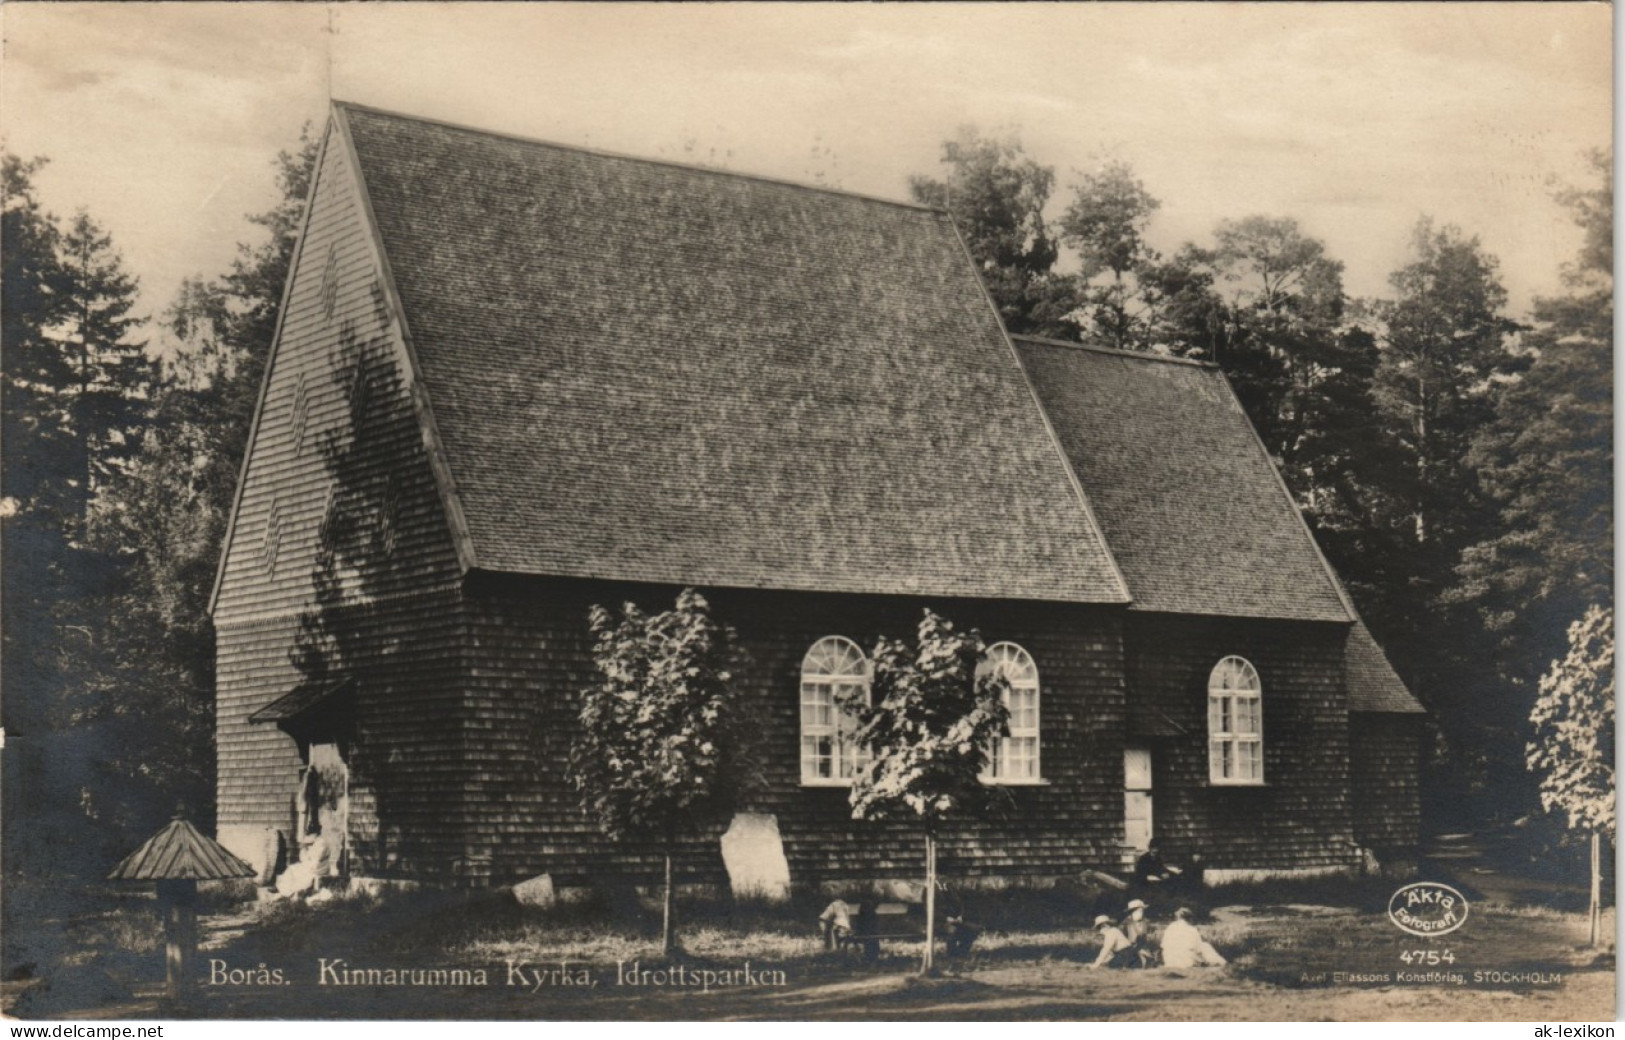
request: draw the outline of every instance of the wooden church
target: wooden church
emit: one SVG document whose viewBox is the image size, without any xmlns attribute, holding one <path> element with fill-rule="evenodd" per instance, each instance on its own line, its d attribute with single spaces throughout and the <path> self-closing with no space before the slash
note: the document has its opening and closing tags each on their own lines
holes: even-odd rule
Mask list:
<svg viewBox="0 0 1625 1040">
<path fill-rule="evenodd" d="M 776 181 L 546 144 L 336 103 L 324 138 L 212 600 L 218 652 L 218 836 L 267 877 L 283 863 L 326 875 L 494 886 L 547 872 L 564 886 L 610 872 L 653 875 L 655 856 L 605 842 L 564 780 L 580 690 L 594 680 L 586 618 L 592 604 L 668 607 L 681 587 L 699 587 L 750 654 L 743 681 L 764 722 L 763 786 L 741 794 L 741 810 L 773 816 L 794 883 L 916 875 L 919 838 L 904 827 L 852 822 L 846 799 L 852 760 L 834 690 L 868 682 L 867 653 L 881 634 L 910 638 L 925 606 L 982 633 L 1010 682 L 1011 733 L 996 746 L 987 782 L 1008 787 L 1007 808 L 942 839 L 941 869 L 971 879 L 1118 870 L 1155 835 L 1171 861 L 1200 854 L 1213 877 L 1351 870 L 1369 856 L 1401 862 L 1416 848 L 1423 716 L 1352 609 L 1220 371 L 1210 365 L 1007 335 L 949 216 L 938 210 Z M 715 839 L 692 849 L 703 881 L 723 875 Z"/>
</svg>

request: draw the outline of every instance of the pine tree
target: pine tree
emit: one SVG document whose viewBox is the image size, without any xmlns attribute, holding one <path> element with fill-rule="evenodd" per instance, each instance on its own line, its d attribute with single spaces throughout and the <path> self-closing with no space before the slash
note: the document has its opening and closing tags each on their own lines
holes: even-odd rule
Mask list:
<svg viewBox="0 0 1625 1040">
<path fill-rule="evenodd" d="M 1613 382 L 1612 160 L 1605 152 L 1591 156 L 1597 180 L 1592 187 L 1560 191 L 1557 198 L 1570 208 L 1586 236 L 1579 258 L 1564 271 L 1567 294 L 1535 301 L 1532 327 L 1523 344 L 1538 356 L 1529 371 L 1503 394 L 1495 420 L 1476 434 L 1468 457 L 1500 521 L 1493 532 L 1463 552 L 1450 598 L 1472 607 L 1495 637 L 1507 679 L 1531 684 L 1544 664 L 1562 653 L 1566 625 L 1592 604 L 1612 605 L 1614 579 L 1612 490 Z"/>
<path fill-rule="evenodd" d="M 1407 479 L 1403 482 L 1416 544 L 1444 546 L 1444 556 L 1470 532 L 1482 503 L 1468 455 L 1474 433 L 1494 416 L 1496 393 L 1506 378 L 1525 368 L 1525 360 L 1511 351 L 1511 336 L 1519 327 L 1503 314 L 1508 297 L 1499 280 L 1497 261 L 1455 226 L 1435 227 L 1430 218 L 1420 220 L 1411 239 L 1414 259 L 1390 278 L 1398 298 L 1383 309 L 1384 330 L 1375 381 L 1376 403 L 1400 441 L 1407 461 Z"/>
<path fill-rule="evenodd" d="M 138 282 L 124 270 L 110 236 L 81 210 L 60 238 L 67 306 L 59 334 L 72 374 L 70 418 L 75 442 L 80 530 L 86 533 L 97 494 L 106 487 L 112 474 L 126 466 L 139 450 L 153 400 L 157 368 L 145 352 L 145 343 L 130 339 L 143 322 L 132 315 L 138 293 Z"/>
<path fill-rule="evenodd" d="M 5 464 L 0 474 L 9 513 L 25 522 L 37 517 L 42 526 L 60 525 L 71 510 L 64 492 L 72 469 L 63 463 L 72 455 L 72 419 L 58 391 L 72 383 L 73 369 L 54 335 L 68 313 L 67 276 L 60 253 L 62 237 L 56 219 L 41 208 L 31 179 L 47 160 L 40 158 L 25 162 L 7 153 L 3 160 L 3 229 L 0 234 L 0 261 L 4 266 L 4 295 L 0 315 L 0 334 L 3 338 Z"/>
<path fill-rule="evenodd" d="M 163 320 L 180 344 L 159 366 L 147 424 L 136 441 L 116 444 L 111 467 L 103 472 L 93 542 L 119 579 L 105 590 L 103 648 L 86 680 L 119 693 L 96 724 L 112 737 L 98 765 L 100 798 L 90 801 L 108 824 L 134 833 L 155 826 L 181 796 L 204 818 L 212 803 L 214 642 L 207 606 L 242 457 L 300 221 L 317 144 L 306 132 L 299 150 L 276 157 L 278 197 L 272 208 L 247 220 L 269 234 L 241 245 L 231 269 L 220 278 L 188 280 Z"/>
<path fill-rule="evenodd" d="M 1341 263 L 1327 256 L 1323 243 L 1304 234 L 1293 219 L 1253 216 L 1219 224 L 1211 262 L 1228 294 L 1229 335 L 1217 359 L 1300 506 L 1316 529 L 1342 539 L 1356 541 L 1379 507 L 1374 501 L 1372 470 L 1387 450 L 1371 395 L 1378 354 L 1375 339 L 1346 319 Z M 1345 561 L 1358 567 L 1358 553 L 1349 553 Z"/>
<path fill-rule="evenodd" d="M 1403 678 L 1433 714 L 1441 738 L 1440 770 L 1429 787 L 1436 797 L 1480 815 L 1522 811 L 1530 793 L 1520 780 L 1521 728 L 1527 712 L 1499 676 L 1481 624 L 1469 611 L 1449 607 L 1448 596 L 1461 550 L 1483 538 L 1495 523 L 1470 452 L 1475 435 L 1495 416 L 1499 397 L 1527 362 L 1512 349 L 1517 325 L 1505 316 L 1506 293 L 1499 280 L 1496 260 L 1457 227 L 1438 227 L 1425 218 L 1415 227 L 1411 260 L 1391 277 L 1398 297 L 1376 309 L 1381 329 L 1374 393 L 1380 419 L 1394 449 L 1391 466 L 1378 476 L 1387 510 L 1374 527 L 1367 572 L 1381 575 L 1361 609 Z"/>
<path fill-rule="evenodd" d="M 83 854 L 99 830 L 87 825 L 103 795 L 119 786 L 97 770 L 121 743 L 99 725 L 117 708 L 117 692 L 108 665 L 122 649 L 110 636 L 118 613 L 112 608 L 122 580 L 120 552 L 92 538 L 92 519 L 112 478 L 138 447 L 152 393 L 153 369 L 135 335 L 141 322 L 132 316 L 138 285 L 123 269 L 110 237 L 83 212 L 65 227 L 39 206 L 30 180 L 42 162 L 25 163 L 9 156 L 4 160 L 5 199 L 5 458 L 4 640 L 7 724 L 17 736 L 19 756 L 27 765 L 8 779 L 39 809 L 38 822 L 20 851 L 72 870 L 58 850 L 68 842 Z"/>
</svg>

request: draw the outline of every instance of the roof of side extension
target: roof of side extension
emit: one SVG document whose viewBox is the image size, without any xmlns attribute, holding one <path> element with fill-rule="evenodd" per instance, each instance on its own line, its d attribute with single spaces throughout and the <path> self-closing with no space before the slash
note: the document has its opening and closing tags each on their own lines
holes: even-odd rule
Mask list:
<svg viewBox="0 0 1625 1040">
<path fill-rule="evenodd" d="M 1363 622 L 1357 620 L 1349 635 L 1345 657 L 1350 712 L 1362 712 L 1420 714 L 1426 711 L 1408 690 Z"/>
<path fill-rule="evenodd" d="M 1020 355 L 1092 504 L 1138 610 L 1215 615 L 1344 622 L 1353 620 L 1329 569 L 1222 373 L 1212 365 L 1016 336 Z"/>
<path fill-rule="evenodd" d="M 398 291 L 456 495 L 465 513 L 475 567 L 513 572 L 706 585 L 1123 603 L 1128 593 L 949 219 L 936 211 L 776 182 L 553 146 L 340 105 Z"/>
</svg>

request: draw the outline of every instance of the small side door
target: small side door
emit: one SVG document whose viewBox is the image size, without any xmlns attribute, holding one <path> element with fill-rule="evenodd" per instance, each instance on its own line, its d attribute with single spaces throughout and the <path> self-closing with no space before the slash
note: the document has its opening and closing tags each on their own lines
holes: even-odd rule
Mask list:
<svg viewBox="0 0 1625 1040">
<path fill-rule="evenodd" d="M 1150 749 L 1143 747 L 1126 747 L 1124 753 L 1124 796 L 1125 812 L 1124 823 L 1125 843 L 1137 854 L 1148 848 L 1153 832 L 1152 760 Z"/>
</svg>

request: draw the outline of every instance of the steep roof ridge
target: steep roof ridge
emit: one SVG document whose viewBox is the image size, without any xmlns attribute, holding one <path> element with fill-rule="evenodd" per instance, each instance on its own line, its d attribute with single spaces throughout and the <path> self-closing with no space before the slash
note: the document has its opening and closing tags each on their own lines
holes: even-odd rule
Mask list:
<svg viewBox="0 0 1625 1040">
<path fill-rule="evenodd" d="M 1252 441 L 1266 461 L 1283 497 L 1288 503 L 1350 623 L 1360 620 L 1353 604 L 1336 573 L 1321 549 L 1290 490 L 1253 423 L 1249 420 L 1245 424 Z M 1237 409 L 1245 412 L 1228 378 L 1217 363 L 1158 355 L 1142 351 L 1132 351 L 1040 337 L 1022 335 L 1013 337 L 1042 346 L 1082 350 L 1141 361 L 1188 365 L 1208 370 L 1214 374 Z"/>
<path fill-rule="evenodd" d="M 1360 620 L 1351 599 L 1343 587 L 1338 575 L 1325 555 L 1274 459 L 1251 420 L 1244 422 L 1254 444 L 1267 463 L 1269 470 L 1316 557 L 1328 581 L 1351 624 Z M 1230 396 L 1233 406 L 1245 417 L 1245 411 L 1229 380 L 1215 365 L 1214 370 L 1226 393 Z"/>
<path fill-rule="evenodd" d="M 400 222 L 410 203 L 422 207 L 424 185 L 413 183 L 436 176 L 424 154 L 432 154 L 437 162 L 472 151 L 489 163 L 543 164 L 557 178 L 559 170 L 600 168 L 610 180 L 609 194 L 587 200 L 600 208 L 649 182 L 681 186 L 684 181 L 711 209 L 732 204 L 726 200 L 743 192 L 768 205 L 820 212 L 845 209 L 844 225 L 802 232 L 802 245 L 814 261 L 840 246 L 852 227 L 870 228 L 877 221 L 913 226 L 923 237 L 913 246 L 927 262 L 923 266 L 913 254 L 898 254 L 918 267 L 908 284 L 918 306 L 925 292 L 942 293 L 957 315 L 947 326 L 957 335 L 977 335 L 979 356 L 997 369 L 997 379 L 1008 391 L 1003 406 L 1008 419 L 1019 418 L 1023 439 L 1018 452 L 1027 468 L 1046 479 L 1048 520 L 1028 509 L 1019 514 L 1037 537 L 1036 548 L 1011 548 L 1002 553 L 1026 577 L 1026 587 L 1001 586 L 1006 598 L 1072 600 L 1120 604 L 1130 600 L 1119 570 L 1096 526 L 1088 521 L 1072 472 L 1063 459 L 1054 460 L 1055 437 L 1044 443 L 1046 416 L 1033 399 L 1033 389 L 1022 368 L 1009 369 L 1013 347 L 973 269 L 947 215 L 936 208 L 887 203 L 884 210 L 871 207 L 866 197 L 823 189 L 790 191 L 780 182 L 616 156 L 607 157 L 589 150 L 535 145 L 482 131 L 451 128 L 434 122 L 351 106 L 339 109 L 351 131 L 350 137 L 361 159 L 375 228 L 387 249 L 401 306 L 412 311 L 410 345 L 421 357 L 424 393 L 434 398 L 434 414 L 441 417 L 447 461 L 457 472 L 456 484 L 479 555 L 479 567 L 523 573 L 576 574 L 576 570 L 559 570 L 558 549 L 537 549 L 530 534 L 516 544 L 509 515 L 491 511 L 506 506 L 501 481 L 493 481 L 494 463 L 482 469 L 464 453 L 479 446 L 482 427 L 470 421 L 465 402 L 443 401 L 439 395 L 443 363 L 450 365 L 464 346 L 464 325 L 447 326 L 447 314 L 423 309 L 439 290 L 421 281 L 421 269 L 402 259 L 414 248 L 422 252 L 426 244 L 413 238 L 412 224 Z M 987 585 L 985 578 L 967 578 L 973 572 L 909 555 L 913 529 L 906 524 L 889 531 L 874 529 L 868 542 L 852 544 L 816 541 L 814 555 L 792 552 L 794 576 L 782 577 L 780 571 L 760 572 L 764 559 L 772 559 L 774 568 L 784 564 L 782 550 L 765 548 L 766 556 L 741 550 L 719 561 L 706 563 L 709 584 L 800 587 L 792 583 L 815 581 L 809 588 L 842 587 L 856 581 L 870 591 L 889 591 L 899 582 L 923 581 L 968 594 Z M 683 563 L 683 548 L 633 539 L 630 552 L 611 546 L 607 535 L 570 530 L 563 531 L 563 540 L 579 551 L 572 559 L 593 561 L 591 567 L 613 566 L 642 581 Z M 893 540 L 905 550 L 897 567 L 865 573 L 861 580 L 851 567 Z M 494 317 L 486 334 L 511 338 L 514 351 L 532 334 L 508 327 L 512 314 L 504 311 L 499 321 Z M 608 484 L 591 504 L 602 509 L 622 508 L 624 495 Z M 910 493 L 917 495 L 934 484 L 964 484 L 963 479 L 939 474 L 910 484 Z M 727 472 L 753 473 L 761 467 L 738 464 L 723 452 L 710 460 Z M 510 204 L 516 188 L 504 182 L 489 193 L 497 209 Z M 590 334 L 579 346 L 587 354 L 606 349 L 605 334 Z M 803 509 L 794 516 L 798 523 L 816 526 L 823 518 L 815 510 Z M 859 335 L 853 322 L 835 323 L 834 331 L 849 339 Z M 673 298 L 692 277 L 661 284 Z M 918 337 L 929 325 L 916 313 L 911 335 Z M 675 486 L 669 490 L 672 503 L 682 505 L 685 488 Z M 536 477 L 523 490 L 530 495 L 546 483 L 528 471 L 524 475 Z M 736 351 L 739 347 L 725 336 L 716 343 L 721 351 Z M 585 463 L 571 479 L 597 477 Z M 991 521 L 975 529 L 979 538 L 993 535 Z M 707 224 L 698 227 L 702 238 L 719 236 Z M 720 402 L 736 410 L 739 402 L 724 394 Z M 390 154 L 405 142 L 414 142 L 414 150 Z M 553 515 L 536 505 L 537 523 Z M 961 522 L 940 516 L 932 521 L 942 526 Z M 730 298 L 725 312 L 745 305 Z M 992 437 L 993 444 L 1011 440 L 1010 435 Z M 539 268 L 538 276 L 552 277 L 550 268 Z M 580 227 L 566 224 L 565 230 L 579 235 Z M 551 315 L 568 326 L 569 315 Z M 564 388 L 580 397 L 580 386 Z M 534 350 L 525 349 L 522 356 L 534 359 Z M 707 539 L 697 538 L 694 546 L 706 545 Z M 458 310 L 458 322 L 469 317 Z M 602 217 L 587 208 L 588 217 Z M 1061 461 L 1063 468 L 1055 471 L 1054 462 Z M 602 562 L 613 554 L 613 565 Z M 574 445 L 586 452 L 590 445 Z M 829 307 L 828 298 L 817 306 Z M 991 339 L 997 334 L 1003 346 Z M 459 203 L 466 212 L 466 198 Z"/>
<path fill-rule="evenodd" d="M 1133 604 L 1133 593 L 1089 501 L 1087 494 L 1036 387 L 1004 322 L 985 282 L 978 273 L 976 281 L 1027 390 L 1061 466 L 1070 481 L 1088 528 L 1099 544 L 1112 572 L 1123 602 Z M 963 235 L 950 215 L 943 213 L 942 218 L 952 230 L 968 264 L 975 270 L 975 260 Z"/>
<path fill-rule="evenodd" d="M 788 178 L 730 170 L 582 145 L 569 144 L 512 132 L 494 130 L 448 120 L 410 114 L 335 98 L 332 103 L 335 108 L 360 111 L 389 118 L 437 126 L 454 131 L 614 160 L 666 167 L 678 170 L 727 178 L 752 181 L 912 210 L 943 214 L 948 211 L 940 207 L 866 193 L 808 183 Z"/>
<path fill-rule="evenodd" d="M 360 210 L 386 299 L 399 332 L 398 342 L 404 353 L 405 379 L 447 525 L 452 539 L 460 568 L 464 574 L 478 566 L 474 542 L 429 396 L 422 380 L 422 366 L 415 348 L 405 309 L 380 229 L 367 183 L 366 172 L 355 147 L 344 105 L 333 102 L 333 125 L 340 138 L 353 175 Z"/>
<path fill-rule="evenodd" d="M 318 147 L 307 188 L 297 234 L 290 256 L 290 264 L 280 295 L 271 345 L 264 368 L 238 474 L 231 507 L 218 558 L 216 572 L 207 603 L 207 613 L 213 618 L 219 598 L 236 533 L 252 451 L 258 435 L 268 396 L 297 267 L 302 258 L 302 252 L 332 131 L 332 119 Z"/>
<path fill-rule="evenodd" d="M 1082 350 L 1139 361 L 1178 364 L 1217 370 L 1220 366 L 1215 362 L 1200 359 L 1184 358 L 1144 351 L 1122 349 L 1095 344 L 1064 340 L 1027 334 L 1010 334 L 1011 339 L 1052 347 Z"/>
<path fill-rule="evenodd" d="M 1111 549 L 1127 570 L 1135 610 L 1234 614 L 1235 602 L 1224 608 L 1213 600 L 1211 584 L 1191 584 L 1186 565 L 1218 557 L 1189 557 L 1188 552 L 1241 553 L 1266 568 L 1266 557 L 1277 552 L 1293 577 L 1289 587 L 1274 569 L 1260 573 L 1275 575 L 1247 583 L 1248 616 L 1305 618 L 1347 624 L 1355 615 L 1289 493 L 1219 366 L 1036 337 L 1012 336 L 1061 438 L 1084 489 L 1099 506 Z M 1196 401 L 1188 392 L 1174 392 L 1159 404 L 1155 399 L 1134 404 L 1117 397 L 1087 403 L 1102 392 L 1114 393 L 1139 386 L 1201 388 L 1206 403 L 1179 422 L 1199 421 L 1201 410 L 1217 408 L 1226 414 L 1217 425 L 1239 477 L 1249 482 L 1251 498 L 1263 512 L 1246 520 L 1272 532 L 1273 548 L 1252 534 L 1237 541 L 1198 524 L 1183 550 L 1184 564 L 1175 566 L 1164 536 L 1151 533 L 1159 518 L 1146 512 L 1156 498 L 1155 512 L 1193 509 L 1190 493 L 1162 502 L 1161 492 L 1150 495 L 1115 454 L 1101 455 L 1102 443 L 1117 444 L 1114 434 L 1104 442 L 1091 440 L 1102 431 L 1089 429 L 1100 422 L 1118 423 L 1125 408 L 1173 406 L 1175 400 Z M 1168 444 L 1144 459 L 1151 469 L 1160 471 L 1167 457 L 1170 478 L 1193 480 L 1214 467 L 1179 463 L 1178 445 Z M 1115 363 L 1121 359 L 1147 362 L 1130 366 Z M 1143 445 L 1121 450 L 1145 450 Z"/>
</svg>

